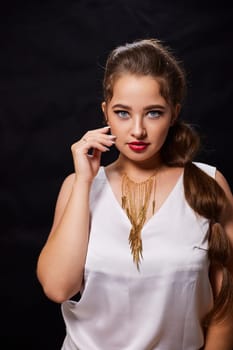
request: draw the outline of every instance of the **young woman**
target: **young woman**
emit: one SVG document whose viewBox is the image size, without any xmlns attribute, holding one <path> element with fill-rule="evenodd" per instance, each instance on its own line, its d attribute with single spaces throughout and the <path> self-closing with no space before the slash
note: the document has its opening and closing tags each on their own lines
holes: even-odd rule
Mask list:
<svg viewBox="0 0 233 350">
<path fill-rule="evenodd" d="M 178 119 L 185 92 L 185 76 L 182 68 L 168 48 L 156 39 L 144 39 L 118 47 L 111 52 L 107 60 L 103 84 L 104 100 L 102 107 L 107 127 L 89 131 L 71 147 L 75 171 L 65 179 L 58 196 L 53 225 L 47 241 L 39 256 L 37 272 L 39 280 L 48 298 L 62 304 L 62 311 L 67 331 L 62 350 L 199 350 L 233 350 L 233 293 L 231 244 L 233 240 L 233 201 L 230 189 L 224 177 L 215 167 L 193 161 L 199 146 L 199 137 L 190 126 Z M 109 150 L 114 143 L 119 151 L 117 160 L 105 167 L 101 166 L 101 153 Z"/>
</svg>

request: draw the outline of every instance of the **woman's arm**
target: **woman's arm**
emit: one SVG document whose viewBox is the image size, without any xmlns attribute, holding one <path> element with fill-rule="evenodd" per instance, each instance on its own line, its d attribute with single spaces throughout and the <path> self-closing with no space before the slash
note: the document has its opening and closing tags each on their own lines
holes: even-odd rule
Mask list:
<svg viewBox="0 0 233 350">
<path fill-rule="evenodd" d="M 47 241 L 40 254 L 37 266 L 37 275 L 46 295 L 52 300 L 56 302 L 62 302 L 77 293 L 80 289 L 83 277 L 83 272 L 87 248 L 89 225 L 89 198 L 90 184 L 81 180 L 74 181 L 76 175 L 72 174 L 66 178 L 61 188 L 58 198 L 56 206 L 53 225 Z"/>
<path fill-rule="evenodd" d="M 220 321 L 216 323 L 214 322 L 210 323 L 210 325 L 207 330 L 205 345 L 204 350 L 233 350 L 233 315 L 228 315 L 225 319 Z M 233 248 L 233 197 L 229 186 L 226 180 L 222 174 L 218 170 L 216 174 L 216 179 L 219 184 L 223 189 L 229 201 L 229 207 L 224 214 L 223 220 L 224 228 Z M 211 269 L 211 283 L 213 291 L 214 297 L 217 296 L 220 290 L 222 281 L 222 270 L 220 266 L 216 266 Z M 229 270 L 233 273 L 233 256 L 231 262 L 229 266 Z"/>
<path fill-rule="evenodd" d="M 82 139 L 72 145 L 71 149 L 74 163 L 75 173 L 67 177 L 63 183 L 58 197 L 55 211 L 54 220 L 48 239 L 43 248 L 39 256 L 37 266 L 37 275 L 46 295 L 52 300 L 60 303 L 68 299 L 80 291 L 82 282 L 88 242 L 90 221 L 89 202 L 89 196 L 92 183 L 99 169 L 101 153 L 107 151 L 114 142 L 114 135 L 107 135 L 109 128 L 105 127 L 94 130 L 88 131 Z M 91 148 L 93 154 L 88 154 Z"/>
</svg>

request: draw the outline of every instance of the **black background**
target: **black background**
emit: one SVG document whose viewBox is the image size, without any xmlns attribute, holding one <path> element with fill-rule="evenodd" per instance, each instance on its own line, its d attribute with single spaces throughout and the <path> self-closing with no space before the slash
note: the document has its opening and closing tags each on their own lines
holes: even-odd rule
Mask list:
<svg viewBox="0 0 233 350">
<path fill-rule="evenodd" d="M 1 230 L 0 279 L 1 320 L 0 337 L 7 342 L 4 349 L 38 349 L 53 350 L 60 349 L 65 332 L 59 305 L 48 300 L 44 295 L 35 275 L 37 257 L 46 239 L 52 222 L 56 198 L 63 179 L 73 170 L 70 146 L 89 129 L 102 126 L 102 115 L 101 111 L 103 66 L 109 51 L 119 44 L 141 38 L 157 37 L 173 48 L 174 52 L 184 63 L 188 79 L 188 95 L 182 111 L 182 117 L 196 126 L 203 138 L 203 148 L 198 160 L 215 165 L 224 174 L 232 189 L 233 183 L 232 152 L 233 146 L 232 130 L 233 66 L 232 34 L 233 10 L 231 5 L 222 1 L 215 5 L 210 2 L 152 1 L 89 0 L 85 1 L 7 2 L 0 10 L 0 112 L 1 180 L 0 184 Z M 114 150 L 103 157 L 102 163 L 106 164 L 117 156 Z"/>
</svg>

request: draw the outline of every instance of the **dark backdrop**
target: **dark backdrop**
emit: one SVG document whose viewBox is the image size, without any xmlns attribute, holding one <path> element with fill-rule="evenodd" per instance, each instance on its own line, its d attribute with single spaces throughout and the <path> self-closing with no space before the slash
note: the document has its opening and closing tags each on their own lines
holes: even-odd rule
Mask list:
<svg viewBox="0 0 233 350">
<path fill-rule="evenodd" d="M 62 181 L 73 169 L 70 145 L 89 129 L 102 126 L 102 115 L 100 108 L 102 97 L 101 81 L 103 76 L 103 66 L 108 52 L 115 46 L 135 39 L 147 37 L 158 37 L 172 47 L 175 53 L 184 63 L 187 73 L 189 90 L 182 114 L 184 119 L 194 124 L 202 134 L 204 147 L 198 159 L 215 165 L 223 172 L 232 187 L 233 185 L 232 152 L 232 98 L 233 94 L 232 77 L 232 26 L 233 14 L 232 7 L 222 1 L 214 7 L 212 2 L 195 2 L 167 1 L 82 0 L 78 1 L 57 1 L 37 2 L 33 1 L 9 2 L 1 9 L 0 26 L 0 115 L 1 175 L 0 190 L 1 216 L 0 253 L 1 340 L 7 340 L 4 350 L 17 348 L 54 350 L 60 348 L 65 331 L 60 312 L 60 305 L 52 303 L 44 296 L 35 274 L 37 257 L 47 237 L 52 221 L 56 198 Z M 116 150 L 102 158 L 103 165 L 116 158 Z"/>
</svg>

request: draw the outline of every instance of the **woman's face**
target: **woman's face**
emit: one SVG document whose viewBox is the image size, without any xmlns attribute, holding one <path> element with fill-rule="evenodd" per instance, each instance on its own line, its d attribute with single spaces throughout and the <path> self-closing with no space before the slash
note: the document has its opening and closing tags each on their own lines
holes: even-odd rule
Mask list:
<svg viewBox="0 0 233 350">
<path fill-rule="evenodd" d="M 149 76 L 139 76 L 129 74 L 119 77 L 115 82 L 113 88 L 113 95 L 111 100 L 107 102 L 103 102 L 102 107 L 106 119 L 108 124 L 111 128 L 111 133 L 116 136 L 116 146 L 120 154 L 133 161 L 140 162 L 145 162 L 152 159 L 156 160 L 159 156 L 161 148 L 165 141 L 169 129 L 178 113 L 178 106 L 176 109 L 175 116 L 166 100 L 161 96 L 158 82 L 153 78 Z"/>
</svg>

